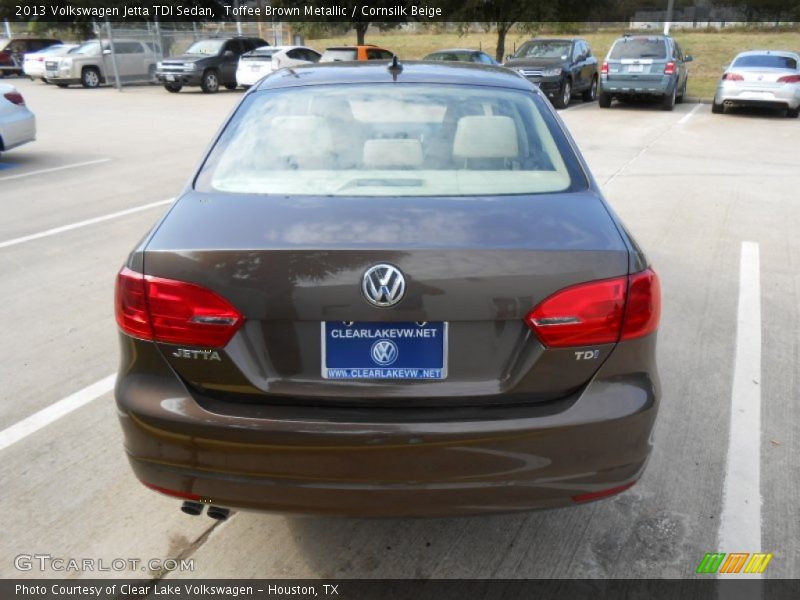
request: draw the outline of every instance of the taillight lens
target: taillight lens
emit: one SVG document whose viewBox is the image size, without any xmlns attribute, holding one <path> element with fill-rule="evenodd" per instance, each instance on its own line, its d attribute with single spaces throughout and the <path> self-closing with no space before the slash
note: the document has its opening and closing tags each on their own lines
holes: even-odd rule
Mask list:
<svg viewBox="0 0 800 600">
<path fill-rule="evenodd" d="M 634 275 L 579 284 L 557 292 L 540 303 L 526 316 L 525 321 L 546 347 L 570 347 L 614 343 L 622 339 L 632 339 L 649 334 L 657 329 L 660 315 L 660 288 L 658 278 L 654 271 L 648 269 Z"/>
<path fill-rule="evenodd" d="M 178 498 L 194 501 L 200 501 L 203 499 L 200 495 L 190 492 L 186 492 L 175 490 L 173 490 L 152 484 L 148 482 L 142 482 L 146 487 L 163 494 Z"/>
<path fill-rule="evenodd" d="M 116 318 L 121 329 L 132 336 L 162 342 L 208 347 L 224 347 L 244 322 L 243 316 L 229 303 L 215 293 L 198 285 L 174 280 L 142 275 L 124 267 L 118 275 L 116 293 Z"/>
<path fill-rule="evenodd" d="M 621 493 L 631 488 L 637 481 L 633 481 L 626 484 L 603 490 L 576 495 L 572 497 L 573 501 L 580 503 L 601 499 Z"/>
<path fill-rule="evenodd" d="M 601 69 L 601 74 L 608 74 L 609 70 L 608 62 L 606 61 L 605 60 L 602 64 Z"/>
<path fill-rule="evenodd" d="M 656 331 L 660 320 L 661 304 L 660 282 L 656 273 L 651 268 L 639 273 L 629 276 L 629 282 L 627 302 L 621 336 L 621 340 L 627 340 L 642 337 Z"/>
<path fill-rule="evenodd" d="M 789 75 L 781 77 L 777 80 L 778 82 L 785 83 L 800 83 L 800 74 L 796 75 Z"/>
<path fill-rule="evenodd" d="M 13 104 L 23 106 L 25 103 L 23 96 L 19 92 L 13 91 L 12 92 L 8 92 L 4 94 L 4 98 Z"/>
<path fill-rule="evenodd" d="M 675 73 L 675 63 L 671 61 L 666 63 L 664 71 L 664 74 L 669 75 L 671 75 Z"/>
<path fill-rule="evenodd" d="M 622 277 L 583 284 L 565 289 L 551 296 L 538 305 L 525 319 L 546 347 L 562 347 L 612 343 L 618 341 L 624 310 L 626 290 L 628 284 L 627 277 Z"/>
<path fill-rule="evenodd" d="M 743 76 L 737 73 L 725 73 L 722 78 L 723 80 L 734 81 L 743 81 Z"/>
</svg>

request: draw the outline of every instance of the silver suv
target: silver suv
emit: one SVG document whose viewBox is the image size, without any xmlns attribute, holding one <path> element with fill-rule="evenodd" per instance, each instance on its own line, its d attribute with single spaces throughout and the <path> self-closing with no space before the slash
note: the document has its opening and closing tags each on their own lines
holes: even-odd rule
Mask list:
<svg viewBox="0 0 800 600">
<path fill-rule="evenodd" d="M 45 68 L 45 77 L 60 87 L 66 87 L 71 84 L 80 84 L 87 88 L 95 88 L 114 79 L 114 70 L 111 52 L 111 45 L 109 41 L 90 40 L 85 42 L 66 56 L 46 61 Z M 121 81 L 132 81 L 153 80 L 157 59 L 154 47 L 149 43 L 128 39 L 118 39 L 113 42 L 116 63 Z"/>
</svg>

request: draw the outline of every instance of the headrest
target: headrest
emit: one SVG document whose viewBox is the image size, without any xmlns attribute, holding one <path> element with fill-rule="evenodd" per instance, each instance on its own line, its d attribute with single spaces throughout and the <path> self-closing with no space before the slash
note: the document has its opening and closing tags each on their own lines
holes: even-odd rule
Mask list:
<svg viewBox="0 0 800 600">
<path fill-rule="evenodd" d="M 423 162 L 423 155 L 421 143 L 416 139 L 370 139 L 365 142 L 363 153 L 363 163 L 365 167 L 378 168 L 415 168 L 421 166 Z"/>
<path fill-rule="evenodd" d="M 465 116 L 458 120 L 453 146 L 453 156 L 461 158 L 516 158 L 519 153 L 517 133 L 513 119 L 506 116 Z"/>
<path fill-rule="evenodd" d="M 330 154 L 333 146 L 331 132 L 324 118 L 316 116 L 280 116 L 272 119 L 266 137 L 270 148 L 280 157 L 295 156 L 318 157 Z"/>
</svg>

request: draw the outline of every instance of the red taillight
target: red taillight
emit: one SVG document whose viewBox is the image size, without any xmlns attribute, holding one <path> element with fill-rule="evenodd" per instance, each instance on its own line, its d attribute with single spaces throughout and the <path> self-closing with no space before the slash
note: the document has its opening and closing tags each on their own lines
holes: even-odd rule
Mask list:
<svg viewBox="0 0 800 600">
<path fill-rule="evenodd" d="M 796 75 L 789 75 L 781 77 L 777 80 L 778 82 L 783 83 L 800 83 L 800 74 Z"/>
<path fill-rule="evenodd" d="M 19 92 L 14 91 L 8 92 L 4 94 L 4 98 L 10 102 L 16 105 L 23 106 L 25 103 L 23 96 Z"/>
<path fill-rule="evenodd" d="M 601 69 L 601 74 L 608 74 L 609 70 L 608 62 L 606 61 L 605 60 L 602 64 Z"/>
<path fill-rule="evenodd" d="M 743 76 L 737 73 L 725 73 L 722 78 L 723 80 L 734 81 L 742 81 L 744 80 Z"/>
<path fill-rule="evenodd" d="M 667 75 L 671 75 L 675 73 L 675 63 L 671 61 L 666 63 L 664 70 L 664 74 Z"/>
<path fill-rule="evenodd" d="M 202 496 L 189 492 L 185 492 L 167 489 L 147 482 L 142 482 L 145 486 L 155 491 L 174 497 L 195 501 L 202 501 Z"/>
<path fill-rule="evenodd" d="M 631 488 L 636 482 L 634 481 L 623 485 L 595 492 L 586 493 L 572 496 L 573 501 L 580 503 L 603 498 L 618 494 Z"/>
<path fill-rule="evenodd" d="M 225 300 L 213 292 L 195 284 L 143 275 L 124 267 L 118 275 L 116 293 L 116 318 L 121 329 L 132 336 L 157 341 L 207 347 L 222 347 L 226 345 L 244 321 L 243 316 Z"/>
<path fill-rule="evenodd" d="M 649 334 L 657 329 L 660 315 L 660 289 L 658 277 L 650 268 L 634 275 L 576 285 L 557 292 L 540 303 L 526 316 L 525 321 L 546 347 L 570 347 L 614 343 L 622 339 L 632 339 Z"/>
<path fill-rule="evenodd" d="M 627 276 L 613 279 L 597 281 L 566 288 L 544 300 L 526 317 L 526 321 L 546 347 L 583 346 L 597 344 L 613 343 L 618 341 L 623 317 L 627 284 Z"/>
<path fill-rule="evenodd" d="M 625 315 L 621 335 L 621 340 L 627 340 L 642 337 L 657 330 L 660 319 L 661 305 L 660 282 L 656 273 L 651 268 L 633 275 L 629 276 L 629 284 Z"/>
</svg>

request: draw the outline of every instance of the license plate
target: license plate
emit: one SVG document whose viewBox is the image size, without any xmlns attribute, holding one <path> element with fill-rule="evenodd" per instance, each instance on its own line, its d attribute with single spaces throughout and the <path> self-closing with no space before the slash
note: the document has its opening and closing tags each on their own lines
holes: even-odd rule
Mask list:
<svg viewBox="0 0 800 600">
<path fill-rule="evenodd" d="M 260 65 L 251 65 L 251 71 L 256 72 L 260 71 Z"/>
<path fill-rule="evenodd" d="M 175 75 L 171 74 L 166 74 L 164 78 L 168 81 L 175 81 Z"/>
<path fill-rule="evenodd" d="M 644 66 L 639 64 L 628 65 L 628 72 L 631 73 L 642 73 L 644 69 Z"/>
<path fill-rule="evenodd" d="M 414 322 L 344 322 L 338 321 L 321 323 L 322 365 L 322 378 L 327 379 L 350 380 L 441 380 L 447 377 L 447 346 L 448 324 L 441 322 L 418 323 Z"/>
<path fill-rule="evenodd" d="M 48 78 L 55 78 L 57 74 L 57 72 L 55 71 L 46 71 L 46 72 L 45 76 Z"/>
</svg>

